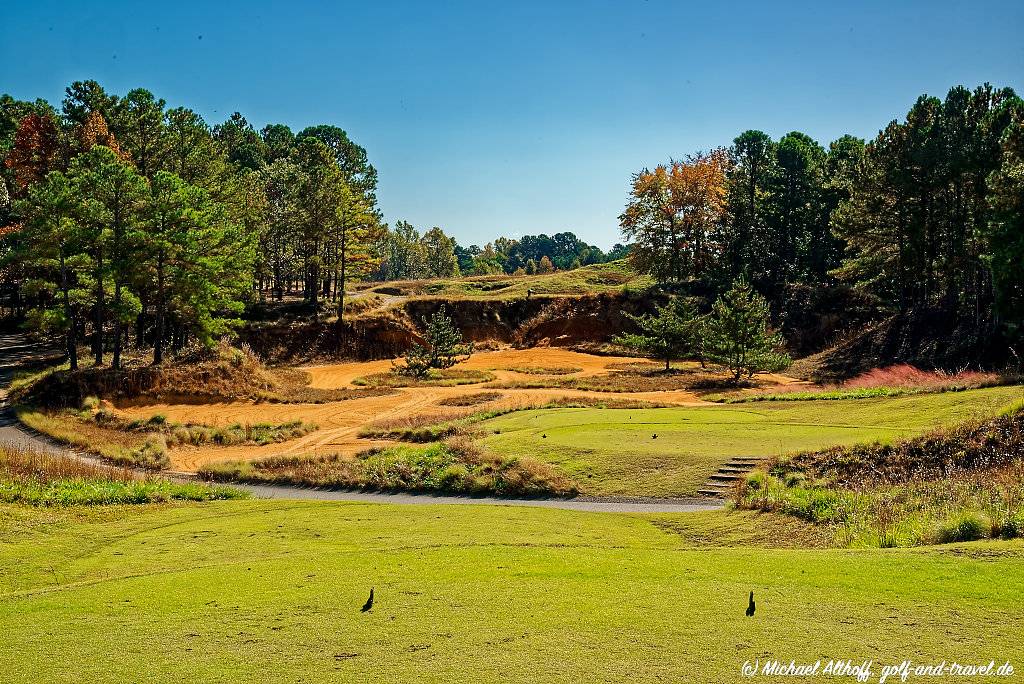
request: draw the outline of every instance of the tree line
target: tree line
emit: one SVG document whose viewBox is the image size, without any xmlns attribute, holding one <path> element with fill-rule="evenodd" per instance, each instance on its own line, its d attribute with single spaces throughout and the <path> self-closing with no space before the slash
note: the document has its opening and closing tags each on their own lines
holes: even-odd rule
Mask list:
<svg viewBox="0 0 1024 684">
<path fill-rule="evenodd" d="M 109 350 L 116 368 L 134 333 L 136 346 L 150 346 L 159 364 L 168 345 L 179 350 L 190 339 L 210 340 L 235 324 L 246 304 L 265 291 L 300 289 L 318 312 L 320 300 L 329 298 L 341 312 L 346 279 L 368 274 L 376 265 L 370 253 L 372 236 L 383 230 L 375 196 L 377 175 L 364 150 L 336 126 L 313 126 L 296 133 L 283 124 L 270 124 L 258 132 L 238 113 L 212 127 L 189 108 L 172 108 L 145 89 L 134 89 L 122 97 L 108 93 L 95 81 L 71 83 L 59 111 L 44 101 L 27 102 L 0 96 L 0 244 L 5 295 L 29 312 L 30 321 L 48 332 L 65 337 L 72 366 L 77 366 L 76 345 L 88 337 L 98 365 Z"/>
<path fill-rule="evenodd" d="M 393 228 L 384 230 L 376 236 L 372 250 L 377 260 L 377 268 L 370 276 L 378 280 L 399 280 L 467 275 L 530 275 L 577 268 L 624 258 L 630 249 L 619 243 L 606 253 L 598 247 L 586 243 L 571 232 L 562 232 L 549 236 L 545 234 L 527 235 L 517 239 L 500 237 L 481 248 L 477 245 L 461 246 L 437 226 L 421 234 L 413 225 L 406 221 L 398 221 Z"/>
<path fill-rule="evenodd" d="M 635 267 L 666 283 L 701 280 L 725 290 L 740 277 L 775 302 L 789 283 L 802 283 L 814 286 L 849 285 L 875 295 L 894 310 L 906 311 L 921 307 L 938 308 L 959 320 L 994 321 L 1019 335 L 1024 322 L 1024 102 L 1011 89 L 984 85 L 972 90 L 957 85 L 943 99 L 922 95 L 902 120 L 893 120 L 869 142 L 846 134 L 825 148 L 803 132 L 791 132 L 776 140 L 762 131 L 749 130 L 736 137 L 731 145 L 642 170 L 631 178 L 629 201 L 619 220 L 624 237 L 632 244 L 631 260 Z"/>
</svg>

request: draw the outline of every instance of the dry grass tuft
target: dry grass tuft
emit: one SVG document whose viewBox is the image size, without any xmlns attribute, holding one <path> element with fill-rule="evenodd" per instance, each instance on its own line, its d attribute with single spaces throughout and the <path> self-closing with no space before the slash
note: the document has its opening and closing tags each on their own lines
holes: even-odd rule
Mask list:
<svg viewBox="0 0 1024 684">
<path fill-rule="evenodd" d="M 500 392 L 492 391 L 485 391 L 446 398 L 439 401 L 437 405 L 452 407 L 462 407 L 473 406 L 494 401 L 499 399 L 503 396 Z"/>
</svg>

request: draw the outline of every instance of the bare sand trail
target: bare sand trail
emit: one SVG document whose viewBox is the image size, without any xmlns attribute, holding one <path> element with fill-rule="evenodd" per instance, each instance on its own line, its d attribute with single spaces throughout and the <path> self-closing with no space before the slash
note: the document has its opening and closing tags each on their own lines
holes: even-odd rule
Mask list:
<svg viewBox="0 0 1024 684">
<path fill-rule="evenodd" d="M 145 418 L 160 413 L 172 421 L 219 425 L 255 423 L 280 423 L 298 420 L 316 423 L 320 429 L 303 437 L 283 443 L 260 446 L 221 447 L 215 446 L 174 448 L 170 453 L 173 469 L 191 473 L 206 463 L 225 460 L 250 460 L 278 454 L 355 453 L 374 446 L 384 446 L 393 442 L 363 439 L 357 437 L 361 428 L 371 422 L 425 414 L 455 416 L 473 409 L 439 406 L 439 401 L 487 390 L 487 383 L 450 387 L 419 387 L 399 389 L 396 394 L 321 404 L 293 404 L 242 402 L 195 404 L 153 403 L 121 407 L 119 411 L 129 418 Z M 510 370 L 515 367 L 570 367 L 582 369 L 570 377 L 594 376 L 608 373 L 611 365 L 650 360 L 631 357 L 597 356 L 559 348 L 535 348 L 531 349 L 480 352 L 456 367 L 462 369 L 492 371 L 498 381 L 526 379 L 532 376 Z M 683 406 L 705 404 L 693 393 L 685 390 L 669 391 L 613 393 L 551 388 L 547 389 L 500 389 L 501 398 L 481 408 L 504 408 L 537 405 L 561 398 L 635 399 Z M 392 360 L 367 362 L 352 362 L 306 367 L 313 387 L 328 389 L 350 387 L 356 378 L 370 374 L 390 371 Z M 783 384 L 797 382 L 783 376 L 769 376 L 771 381 Z"/>
</svg>

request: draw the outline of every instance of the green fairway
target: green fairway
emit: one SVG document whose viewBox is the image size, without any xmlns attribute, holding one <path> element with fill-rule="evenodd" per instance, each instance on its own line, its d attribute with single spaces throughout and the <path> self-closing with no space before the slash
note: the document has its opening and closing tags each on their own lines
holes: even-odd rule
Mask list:
<svg viewBox="0 0 1024 684">
<path fill-rule="evenodd" d="M 391 506 L 352 503 L 240 501 L 147 508 L 57 512 L 0 507 L 0 618 L 4 682 L 346 681 L 405 682 L 739 681 L 744 660 L 841 658 L 986 661 L 1019 658 L 1024 619 L 1024 543 L 994 542 L 919 550 L 755 549 L 767 540 L 807 544 L 807 531 L 791 520 L 724 513 L 637 516 L 489 506 Z M 376 587 L 377 602 L 370 613 L 359 612 L 371 585 Z M 742 615 L 751 589 L 759 602 L 754 619 Z"/>
<path fill-rule="evenodd" d="M 934 427 L 974 417 L 988 416 L 1022 396 L 1022 387 L 1010 386 L 967 391 L 854 400 L 785 402 L 656 409 L 552 409 L 511 413 L 483 422 L 483 445 L 503 455 L 522 455 L 555 464 L 576 480 L 584 493 L 659 496 L 690 495 L 731 456 L 767 456 L 822 447 L 911 436 Z"/>
</svg>

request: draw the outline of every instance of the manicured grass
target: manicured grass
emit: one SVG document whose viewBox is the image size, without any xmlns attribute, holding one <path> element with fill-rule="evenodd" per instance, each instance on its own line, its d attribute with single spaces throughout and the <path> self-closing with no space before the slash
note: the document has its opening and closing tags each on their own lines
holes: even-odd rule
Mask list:
<svg viewBox="0 0 1024 684">
<path fill-rule="evenodd" d="M 1024 546 L 1019 542 L 984 542 L 922 550 L 804 550 L 721 546 L 737 542 L 761 546 L 803 531 L 773 517 L 725 513 L 637 516 L 486 506 L 390 506 L 354 503 L 237 501 L 157 507 L 145 511 L 100 509 L 86 513 L 0 508 L 0 608 L 5 682 L 355 681 L 364 682 L 738 682 L 744 660 L 844 658 L 893 662 L 1020 660 L 1019 636 L 1024 630 Z M 753 619 L 742 615 L 751 589 L 759 602 Z M 373 585 L 377 602 L 368 614 L 359 611 Z"/>
<path fill-rule="evenodd" d="M 941 424 L 990 415 L 1021 396 L 1021 387 L 999 387 L 960 392 L 831 402 L 812 401 L 637 410 L 559 409 L 510 413 L 481 423 L 478 427 L 487 434 L 481 445 L 504 455 L 515 454 L 555 464 L 578 482 L 583 493 L 660 496 L 692 494 L 730 456 L 766 456 L 868 441 L 888 441 L 918 433 Z"/>
</svg>

